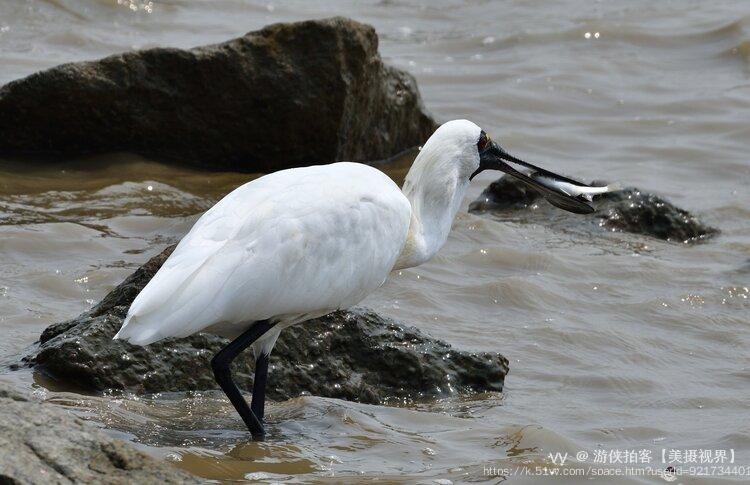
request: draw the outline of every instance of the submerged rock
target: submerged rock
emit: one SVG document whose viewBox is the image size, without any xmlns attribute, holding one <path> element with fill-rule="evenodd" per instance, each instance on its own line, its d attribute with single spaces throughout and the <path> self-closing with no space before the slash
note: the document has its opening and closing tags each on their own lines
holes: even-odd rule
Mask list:
<svg viewBox="0 0 750 485">
<path fill-rule="evenodd" d="M 407 148 L 423 143 L 437 126 L 425 111 L 414 79 L 409 73 L 384 65 L 378 53 L 378 37 L 372 26 L 339 17 L 330 19 L 271 25 L 228 42 L 190 49 L 158 48 L 123 53 L 95 61 L 64 64 L 10 83 L 0 89 L 0 156 L 71 156 L 122 151 L 214 169 L 266 172 L 294 166 L 343 160 L 372 160 L 385 158 Z"/>
<path fill-rule="evenodd" d="M 697 217 L 685 210 L 654 194 L 646 193 L 634 188 L 629 188 L 622 190 L 602 195 L 598 204 L 603 212 L 599 217 L 603 219 L 605 227 L 623 231 L 648 235 L 668 241 L 689 243 L 699 241 L 716 234 L 717 230 L 704 224 Z"/>
<path fill-rule="evenodd" d="M 501 391 L 508 368 L 508 360 L 496 353 L 473 354 L 454 350 L 446 343 L 427 337 L 414 327 L 405 327 L 366 310 L 340 311 L 284 330 L 272 353 L 267 394 L 271 399 L 282 400 L 306 393 L 367 403 L 382 403 L 391 400 L 412 400 L 449 395 L 456 392 Z M 52 325 L 42 333 L 39 344 L 24 361 L 64 385 L 95 391 L 118 389 L 141 393 L 217 389 L 209 364 L 211 357 L 228 342 L 218 336 L 199 334 L 183 339 L 167 339 L 143 348 L 111 339 L 119 328 L 131 302 L 171 253 L 173 245 L 146 263 L 111 292 L 96 307 L 72 320 Z M 251 389 L 253 361 L 252 351 L 246 351 L 236 359 L 234 373 L 239 385 Z"/>
<path fill-rule="evenodd" d="M 13 391 L 0 389 L 0 483 L 6 484 L 57 483 L 104 483 L 121 484 L 202 483 L 189 474 L 136 450 L 131 444 L 110 437 L 100 430 L 62 408 L 51 404 L 32 401 Z"/>
<path fill-rule="evenodd" d="M 660 197 L 634 188 L 627 188 L 595 196 L 592 203 L 597 212 L 585 218 L 563 212 L 547 203 L 536 190 L 512 177 L 504 176 L 489 185 L 469 207 L 469 212 L 489 212 L 500 214 L 533 207 L 546 215 L 549 210 L 555 212 L 557 217 L 545 220 L 558 221 L 564 215 L 569 225 L 568 217 L 592 221 L 598 226 L 614 230 L 651 236 L 667 241 L 691 243 L 703 240 L 717 233 L 719 231 L 703 223 L 695 216 Z M 595 181 L 592 185 L 607 185 Z"/>
</svg>

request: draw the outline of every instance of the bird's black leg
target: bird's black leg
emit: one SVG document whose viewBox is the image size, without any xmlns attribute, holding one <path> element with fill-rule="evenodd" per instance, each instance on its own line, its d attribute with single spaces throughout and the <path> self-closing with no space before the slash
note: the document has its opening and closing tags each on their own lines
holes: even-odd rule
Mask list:
<svg viewBox="0 0 750 485">
<path fill-rule="evenodd" d="M 264 416 L 265 393 L 269 360 L 269 355 L 261 353 L 256 362 L 251 405 L 251 410 L 261 423 L 263 422 Z"/>
<path fill-rule="evenodd" d="M 262 423 L 263 400 L 259 401 L 259 406 L 255 405 L 256 400 L 255 391 L 258 387 L 258 369 L 256 369 L 256 382 L 254 382 L 253 409 L 250 408 L 232 379 L 230 365 L 237 355 L 244 350 L 274 326 L 265 320 L 257 322 L 249 329 L 222 349 L 213 357 L 211 364 L 216 380 L 250 431 L 254 438 L 263 438 L 265 433 Z M 267 355 L 262 373 L 261 374 L 264 388 L 267 372 Z M 260 409 L 260 416 L 255 414 L 254 409 Z"/>
</svg>

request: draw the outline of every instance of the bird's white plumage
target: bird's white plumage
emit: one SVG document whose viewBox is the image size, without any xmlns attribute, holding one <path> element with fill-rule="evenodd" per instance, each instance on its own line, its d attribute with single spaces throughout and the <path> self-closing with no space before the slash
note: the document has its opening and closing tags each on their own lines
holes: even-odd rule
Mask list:
<svg viewBox="0 0 750 485">
<path fill-rule="evenodd" d="M 334 164 L 284 170 L 256 179 L 231 192 L 201 217 L 134 301 L 117 337 L 142 346 L 167 337 L 182 337 L 205 330 L 228 336 L 238 335 L 256 321 L 269 319 L 279 321 L 278 329 L 266 338 L 264 351 L 269 351 L 281 328 L 305 319 L 354 305 L 383 283 L 403 249 L 411 218 L 411 204 L 396 184 L 379 170 L 362 164 L 343 162 Z"/>
<path fill-rule="evenodd" d="M 430 259 L 445 242 L 469 183 L 470 176 L 481 166 L 477 143 L 482 129 L 468 120 L 452 120 L 440 126 L 422 148 L 406 178 L 402 192 L 386 174 L 366 165 L 346 162 L 285 170 L 261 177 L 231 192 L 201 217 L 132 304 L 117 337 L 142 346 L 169 337 L 184 337 L 204 330 L 229 337 L 238 336 L 259 320 L 269 320 L 277 324 L 252 345 L 256 354 L 270 352 L 280 331 L 287 326 L 356 304 L 383 283 L 391 269 L 416 266 Z"/>
</svg>

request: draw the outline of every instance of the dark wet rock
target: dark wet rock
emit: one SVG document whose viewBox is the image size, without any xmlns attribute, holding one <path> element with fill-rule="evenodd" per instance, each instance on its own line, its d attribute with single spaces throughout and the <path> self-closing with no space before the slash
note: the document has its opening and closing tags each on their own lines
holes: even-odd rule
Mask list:
<svg viewBox="0 0 750 485">
<path fill-rule="evenodd" d="M 536 190 L 511 177 L 503 176 L 488 186 L 477 199 L 470 204 L 469 212 L 491 212 L 495 214 L 508 214 L 521 209 L 534 208 L 536 213 L 542 213 L 549 222 L 561 222 L 562 217 L 567 225 L 571 225 L 571 218 L 576 218 L 580 224 L 587 220 L 597 226 L 612 230 L 646 235 L 673 242 L 698 242 L 716 234 L 718 230 L 703 223 L 694 215 L 678 207 L 659 196 L 633 188 L 627 188 L 596 196 L 592 202 L 597 212 L 589 216 L 572 215 L 555 208 L 546 202 Z M 553 212 L 556 217 L 546 218 L 549 212 Z M 595 182 L 591 185 L 607 185 L 602 182 Z"/>
<path fill-rule="evenodd" d="M 508 360 L 496 353 L 473 354 L 454 350 L 446 343 L 427 337 L 414 327 L 406 327 L 369 311 L 360 309 L 339 312 L 284 330 L 271 356 L 268 395 L 271 399 L 282 400 L 307 393 L 368 403 L 377 403 L 445 396 L 457 392 L 484 391 L 501 391 L 508 368 Z M 111 339 L 120 326 L 130 304 L 172 251 L 172 246 L 146 263 L 110 293 L 94 308 L 72 320 L 52 325 L 42 333 L 39 344 L 24 361 L 63 385 L 93 391 L 118 389 L 141 393 L 216 389 L 209 365 L 210 359 L 227 341 L 217 336 L 202 334 L 179 340 L 168 339 L 143 348 Z M 252 351 L 247 351 L 236 360 L 234 372 L 239 384 L 246 389 L 252 388 Z"/>
<path fill-rule="evenodd" d="M 704 224 L 695 216 L 687 211 L 676 206 L 661 197 L 650 193 L 646 193 L 634 188 L 629 188 L 609 194 L 605 194 L 600 197 L 601 201 L 597 205 L 601 207 L 602 212 L 600 216 L 603 220 L 606 227 L 622 231 L 649 235 L 661 239 L 676 242 L 694 242 L 705 239 L 717 233 L 717 230 Z"/>
<path fill-rule="evenodd" d="M 101 483 L 124 484 L 202 483 L 187 473 L 138 451 L 130 444 L 110 437 L 93 425 L 75 416 L 63 408 L 51 404 L 27 400 L 14 391 L 0 389 L 0 484 L 30 484 Z"/>
<path fill-rule="evenodd" d="M 541 195 L 531 187 L 512 178 L 504 176 L 491 183 L 469 207 L 470 212 L 498 211 L 525 208 L 542 198 Z"/>
<path fill-rule="evenodd" d="M 191 49 L 159 48 L 123 53 L 96 61 L 64 64 L 10 83 L 0 89 L 0 154 L 7 156 L 72 156 L 120 151 L 134 152 L 143 156 L 214 169 L 266 172 L 288 167 L 337 160 L 373 160 L 385 158 L 407 148 L 423 143 L 437 126 L 425 111 L 414 79 L 409 73 L 384 65 L 378 53 L 378 36 L 371 26 L 339 17 L 330 19 L 271 25 L 228 42 Z"/>
</svg>

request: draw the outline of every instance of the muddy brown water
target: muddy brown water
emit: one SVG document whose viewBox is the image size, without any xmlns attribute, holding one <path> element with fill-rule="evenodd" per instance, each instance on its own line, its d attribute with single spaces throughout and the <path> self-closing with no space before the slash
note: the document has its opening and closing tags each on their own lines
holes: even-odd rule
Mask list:
<svg viewBox="0 0 750 485">
<path fill-rule="evenodd" d="M 446 246 L 429 264 L 397 273 L 363 304 L 467 350 L 500 350 L 512 361 L 506 391 L 407 407 L 369 406 L 310 396 L 270 405 L 271 440 L 251 443 L 228 403 L 213 393 L 150 396 L 84 396 L 24 371 L 0 375 L 1 380 L 101 423 L 111 433 L 200 476 L 218 480 L 382 482 L 499 481 L 488 467 L 546 466 L 549 452 L 588 453 L 582 464 L 595 466 L 595 450 L 651 450 L 653 467 L 661 467 L 661 450 L 734 450 L 736 465 L 750 466 L 750 122 L 750 4 L 742 1 L 696 2 L 592 2 L 577 0 L 554 2 L 327 2 L 316 5 L 306 2 L 79 0 L 31 0 L 0 3 L 0 84 L 65 61 L 93 58 L 129 49 L 162 45 L 185 47 L 221 41 L 272 22 L 342 14 L 376 25 L 385 60 L 416 75 L 428 108 L 440 119 L 469 117 L 515 154 L 584 179 L 602 178 L 655 191 L 721 229 L 721 235 L 703 244 L 688 246 L 617 233 L 587 237 L 523 222 L 460 214 Z M 254 175 L 200 172 L 118 154 L 48 166 L 0 161 L 0 361 L 10 361 L 50 323 L 73 317 L 93 304 L 147 258 L 184 234 L 201 210 Z M 476 178 L 465 205 L 493 179 L 489 173 Z M 736 476 L 681 478 L 689 483 L 743 480 Z M 615 482 L 661 483 L 661 477 L 616 477 Z M 515 474 L 512 482 L 535 483 L 540 477 Z M 562 477 L 555 482 L 579 483 L 582 478 Z M 399 179 L 404 167 L 389 169 Z"/>
</svg>

